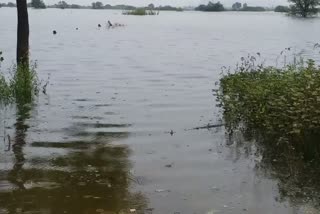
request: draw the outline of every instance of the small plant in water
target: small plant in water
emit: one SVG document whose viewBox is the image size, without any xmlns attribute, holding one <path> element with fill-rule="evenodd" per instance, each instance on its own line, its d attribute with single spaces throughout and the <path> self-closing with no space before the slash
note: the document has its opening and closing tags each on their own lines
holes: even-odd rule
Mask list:
<svg viewBox="0 0 320 214">
<path fill-rule="evenodd" d="M 30 103 L 33 99 L 33 98 L 39 94 L 40 82 L 37 75 L 36 70 L 37 64 L 33 63 L 31 66 L 17 65 L 12 66 L 10 70 L 10 75 L 7 79 L 1 72 L 0 75 L 0 103 L 5 104 L 13 103 L 22 104 Z M 0 51 L 0 64 L 3 60 L 2 54 Z"/>
</svg>

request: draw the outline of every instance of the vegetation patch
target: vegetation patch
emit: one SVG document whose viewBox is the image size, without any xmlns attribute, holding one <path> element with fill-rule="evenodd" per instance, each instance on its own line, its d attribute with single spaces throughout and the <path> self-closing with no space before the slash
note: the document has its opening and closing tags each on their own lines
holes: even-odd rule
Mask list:
<svg viewBox="0 0 320 214">
<path fill-rule="evenodd" d="M 274 12 L 287 13 L 289 13 L 290 9 L 288 6 L 285 6 L 279 5 L 275 7 Z"/>
<path fill-rule="evenodd" d="M 122 14 L 125 15 L 136 15 L 140 16 L 151 15 L 159 15 L 159 11 L 149 10 L 148 10 L 144 8 L 138 8 L 133 10 L 127 11 L 123 11 Z"/>
<path fill-rule="evenodd" d="M 33 99 L 35 95 L 38 95 L 40 88 L 40 82 L 38 79 L 36 71 L 36 63 L 30 66 L 31 67 L 22 65 L 18 66 L 14 65 L 10 70 L 10 74 L 8 78 L 0 71 L 0 103 L 4 104 L 8 104 L 14 102 L 18 104 L 30 103 Z M 2 56 L 2 52 L 0 52 L 0 64 L 4 60 Z M 46 85 L 43 89 L 45 90 Z"/>
<path fill-rule="evenodd" d="M 255 65 L 256 61 L 255 56 L 249 56 L 246 58 L 242 58 L 240 65 L 236 68 L 235 72 L 229 72 L 220 79 L 220 88 L 215 90 L 220 106 L 223 107 L 223 114 L 227 129 L 231 132 L 236 129 L 240 129 L 257 139 L 264 144 L 266 144 L 287 150 L 298 152 L 304 158 L 320 158 L 320 145 L 317 140 L 320 135 L 320 69 L 313 60 L 309 60 L 305 61 L 301 60 L 290 65 L 287 65 L 282 68 L 270 67 L 266 67 L 262 64 Z"/>
<path fill-rule="evenodd" d="M 212 3 L 214 2 L 209 1 L 207 5 L 203 5 L 203 4 L 198 6 L 194 9 L 198 11 L 213 12 L 218 12 L 225 11 L 225 9 L 223 5 L 218 1 L 217 3 Z"/>
</svg>

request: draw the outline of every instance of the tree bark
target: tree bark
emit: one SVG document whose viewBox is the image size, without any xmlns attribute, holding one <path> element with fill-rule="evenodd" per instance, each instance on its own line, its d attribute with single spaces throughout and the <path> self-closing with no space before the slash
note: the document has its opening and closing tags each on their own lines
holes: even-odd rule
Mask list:
<svg viewBox="0 0 320 214">
<path fill-rule="evenodd" d="M 17 54 L 16 58 L 18 66 L 19 65 L 28 66 L 29 64 L 29 24 L 28 15 L 27 4 L 27 0 L 16 0 L 17 10 L 17 18 L 18 22 L 17 27 Z"/>
</svg>

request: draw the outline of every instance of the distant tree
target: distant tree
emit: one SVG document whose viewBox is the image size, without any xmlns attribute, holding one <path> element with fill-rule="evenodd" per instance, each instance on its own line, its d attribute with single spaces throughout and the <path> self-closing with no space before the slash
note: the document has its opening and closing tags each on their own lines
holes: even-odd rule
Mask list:
<svg viewBox="0 0 320 214">
<path fill-rule="evenodd" d="M 241 9 L 242 5 L 240 2 L 237 2 L 232 5 L 232 10 L 233 10 L 237 11 Z"/>
<path fill-rule="evenodd" d="M 286 13 L 290 11 L 290 8 L 286 6 L 283 6 L 279 5 L 275 7 L 274 11 L 277 12 L 285 12 Z"/>
<path fill-rule="evenodd" d="M 68 3 L 67 3 L 64 1 L 59 1 L 57 7 L 63 9 L 68 8 L 69 7 Z"/>
<path fill-rule="evenodd" d="M 243 6 L 243 8 L 247 8 L 248 7 L 247 3 L 244 3 Z"/>
<path fill-rule="evenodd" d="M 45 3 L 41 0 L 32 0 L 31 3 L 32 7 L 38 9 L 45 9 L 46 7 Z"/>
<path fill-rule="evenodd" d="M 214 3 L 210 1 L 207 5 L 200 5 L 194 9 L 200 11 L 204 11 L 211 12 L 209 11 L 216 12 L 223 11 L 225 10 L 223 5 L 220 2 Z"/>
<path fill-rule="evenodd" d="M 148 5 L 148 9 L 154 9 L 155 8 L 154 3 L 153 5 L 152 3 Z"/>
<path fill-rule="evenodd" d="M 82 7 L 79 5 L 75 4 L 71 4 L 69 7 L 73 9 L 80 9 Z"/>
<path fill-rule="evenodd" d="M 103 9 L 103 3 L 98 1 L 99 2 L 93 2 L 92 5 L 92 9 Z"/>
<path fill-rule="evenodd" d="M 29 65 L 29 22 L 28 17 L 27 0 L 16 0 L 17 10 L 17 22 L 18 20 L 17 29 L 17 51 L 16 60 L 18 65 L 22 65 L 27 66 Z"/>
<path fill-rule="evenodd" d="M 17 5 L 11 2 L 8 2 L 7 5 L 7 7 L 16 7 Z"/>
<path fill-rule="evenodd" d="M 259 12 L 263 12 L 267 10 L 263 7 L 257 6 L 250 6 L 246 5 L 245 7 L 241 8 L 241 11 L 246 11 Z"/>
<path fill-rule="evenodd" d="M 290 6 L 290 13 L 294 15 L 301 16 L 305 18 L 309 16 L 311 16 L 317 14 L 318 12 L 317 6 L 319 6 L 320 4 L 320 0 L 290 0 L 288 1 L 294 4 Z"/>
<path fill-rule="evenodd" d="M 175 7 L 167 5 L 165 6 L 161 6 L 153 8 L 156 10 L 167 11 L 183 11 L 183 9 L 179 7 Z"/>
<path fill-rule="evenodd" d="M 112 9 L 113 7 L 109 4 L 107 4 L 103 7 L 106 9 Z"/>
</svg>

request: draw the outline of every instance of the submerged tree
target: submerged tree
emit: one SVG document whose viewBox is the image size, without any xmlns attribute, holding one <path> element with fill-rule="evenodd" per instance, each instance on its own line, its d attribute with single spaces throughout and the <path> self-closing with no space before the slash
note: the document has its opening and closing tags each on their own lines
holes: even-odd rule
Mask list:
<svg viewBox="0 0 320 214">
<path fill-rule="evenodd" d="M 17 64 L 20 65 L 28 66 L 29 62 L 29 22 L 28 18 L 27 1 L 25 0 L 16 0 L 17 8 L 17 16 L 18 20 L 17 31 L 17 57 L 16 55 Z"/>
<path fill-rule="evenodd" d="M 318 12 L 317 6 L 320 5 L 320 0 L 289 0 L 289 2 L 293 3 L 290 8 L 290 12 L 292 15 L 296 15 L 301 16 L 305 18 L 309 16 L 314 15 Z"/>
</svg>

